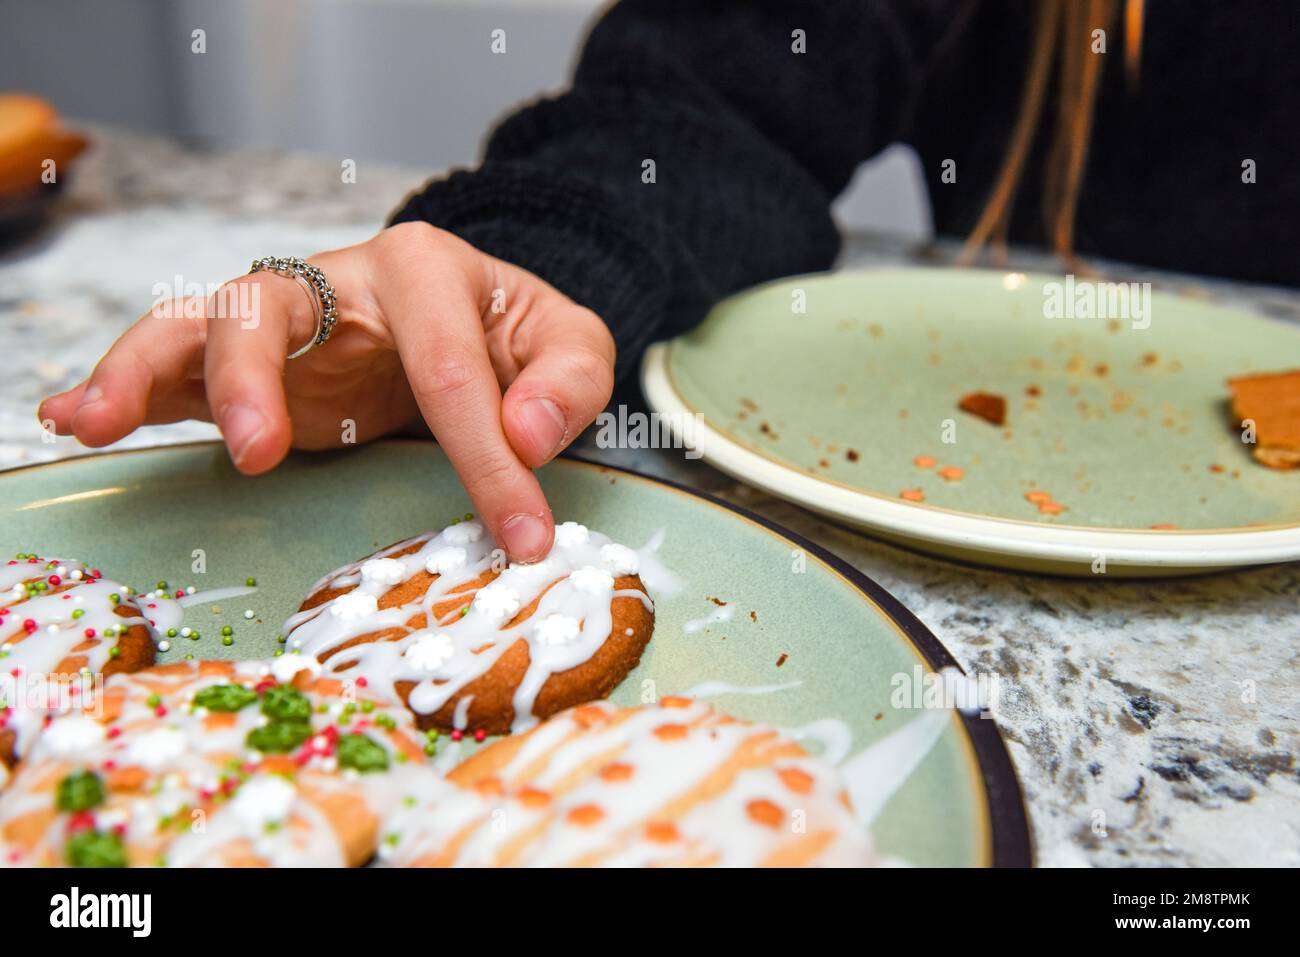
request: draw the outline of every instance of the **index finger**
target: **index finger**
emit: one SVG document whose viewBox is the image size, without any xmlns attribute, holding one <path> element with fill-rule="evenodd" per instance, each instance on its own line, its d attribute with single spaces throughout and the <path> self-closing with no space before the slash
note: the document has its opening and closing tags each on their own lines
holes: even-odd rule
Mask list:
<svg viewBox="0 0 1300 957">
<path fill-rule="evenodd" d="M 539 561 L 550 550 L 554 521 L 544 495 L 534 475 L 518 458 L 504 435 L 501 417 L 501 390 L 489 358 L 473 264 L 455 250 L 431 249 L 406 261 L 401 282 L 389 284 L 382 297 L 407 378 L 423 416 L 460 477 L 486 526 L 515 562 Z"/>
</svg>

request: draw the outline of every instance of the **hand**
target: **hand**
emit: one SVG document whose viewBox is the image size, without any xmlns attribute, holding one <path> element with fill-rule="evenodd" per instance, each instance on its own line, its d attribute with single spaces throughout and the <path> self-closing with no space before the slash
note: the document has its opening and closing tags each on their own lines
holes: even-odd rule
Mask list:
<svg viewBox="0 0 1300 957">
<path fill-rule="evenodd" d="M 316 327 L 312 300 L 297 281 L 265 271 L 235 279 L 206 303 L 180 299 L 156 308 L 120 337 L 86 381 L 41 403 L 39 418 L 92 448 L 111 444 L 140 426 L 193 418 L 217 422 L 237 468 L 250 475 L 265 472 L 283 460 L 289 448 L 322 449 L 344 445 L 345 419 L 354 421 L 357 442 L 426 426 L 440 442 L 496 541 L 517 561 L 535 561 L 550 549 L 554 520 L 532 470 L 550 460 L 589 424 L 608 401 L 613 387 L 614 342 L 601 319 L 529 272 L 481 253 L 459 238 L 423 223 L 392 226 L 363 244 L 310 257 L 336 289 L 339 320 L 329 341 L 286 365 L 286 356 L 309 339 Z"/>
</svg>

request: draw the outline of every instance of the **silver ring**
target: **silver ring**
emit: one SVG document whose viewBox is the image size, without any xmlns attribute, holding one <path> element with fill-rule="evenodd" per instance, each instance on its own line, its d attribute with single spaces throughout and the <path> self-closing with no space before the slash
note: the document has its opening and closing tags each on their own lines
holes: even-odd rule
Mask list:
<svg viewBox="0 0 1300 957">
<path fill-rule="evenodd" d="M 316 321 L 315 334 L 300 348 L 286 358 L 291 359 L 299 357 L 328 340 L 337 321 L 337 307 L 334 288 L 327 281 L 322 270 L 299 257 L 265 257 L 253 261 L 249 273 L 251 274 L 266 270 L 298 281 L 307 291 L 313 303 Z"/>
</svg>

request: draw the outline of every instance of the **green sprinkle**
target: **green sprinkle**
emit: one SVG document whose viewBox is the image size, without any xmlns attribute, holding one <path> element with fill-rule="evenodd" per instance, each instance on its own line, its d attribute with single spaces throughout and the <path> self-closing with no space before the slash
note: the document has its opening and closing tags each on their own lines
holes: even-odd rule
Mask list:
<svg viewBox="0 0 1300 957">
<path fill-rule="evenodd" d="M 177 635 L 177 629 L 173 627 L 168 628 L 166 633 L 168 638 L 175 638 Z"/>
<path fill-rule="evenodd" d="M 157 708 L 161 702 L 160 695 L 154 694 L 149 696 L 146 700 L 147 705 L 151 708 Z"/>
<path fill-rule="evenodd" d="M 118 604 L 121 600 L 121 596 L 117 593 L 112 593 L 109 597 L 110 602 L 113 604 Z"/>
<path fill-rule="evenodd" d="M 308 698 L 292 686 L 281 684 L 267 689 L 262 698 L 261 709 L 262 713 L 275 720 L 280 720 L 306 722 L 311 716 L 311 704 Z"/>
<path fill-rule="evenodd" d="M 360 708 L 363 714 L 369 714 L 373 712 L 376 704 L 372 701 L 367 699 L 362 701 L 360 704 Z"/>
<path fill-rule="evenodd" d="M 435 741 L 429 741 L 425 746 L 423 750 L 426 755 L 431 757 L 435 755 L 437 751 L 437 746 Z"/>
<path fill-rule="evenodd" d="M 286 642 L 286 636 L 283 634 L 277 634 L 277 642 L 282 644 Z"/>
<path fill-rule="evenodd" d="M 250 748 L 265 753 L 284 753 L 293 750 L 309 738 L 312 732 L 309 724 L 305 721 L 283 720 L 274 720 L 266 725 L 254 729 L 247 735 L 246 742 Z"/>
<path fill-rule="evenodd" d="M 197 629 L 190 632 L 189 639 L 193 641 L 198 641 L 201 637 L 200 633 Z"/>
<path fill-rule="evenodd" d="M 249 688 L 234 684 L 211 686 L 203 689 L 194 695 L 193 701 L 196 706 L 219 712 L 236 712 L 257 700 L 257 694 Z"/>
<path fill-rule="evenodd" d="M 471 512 L 467 512 L 463 517 L 463 521 L 469 521 L 474 518 L 474 514 Z"/>
<path fill-rule="evenodd" d="M 102 804 L 105 799 L 104 787 L 98 775 L 91 771 L 80 769 L 70 773 L 59 782 L 57 789 L 56 805 L 60 810 L 70 812 L 87 811 Z"/>
<path fill-rule="evenodd" d="M 109 650 L 110 657 L 115 658 L 119 657 L 121 653 L 120 646 L 115 645 Z"/>
<path fill-rule="evenodd" d="M 231 626 L 227 625 L 222 627 L 220 632 L 222 636 L 230 636 L 233 634 L 233 630 Z"/>
<path fill-rule="evenodd" d="M 431 728 L 426 731 L 426 738 L 430 741 L 436 741 L 439 736 L 439 730 Z"/>
<path fill-rule="evenodd" d="M 168 590 L 168 584 L 165 580 L 161 580 L 156 583 L 156 588 L 164 591 Z"/>
<path fill-rule="evenodd" d="M 384 770 L 389 767 L 389 757 L 387 751 L 367 735 L 359 733 L 353 733 L 340 738 L 337 744 L 336 753 L 338 764 L 342 767 L 354 769 L 361 773 Z"/>
<path fill-rule="evenodd" d="M 71 616 L 73 620 L 79 619 L 85 615 L 84 609 L 74 609 Z"/>
<path fill-rule="evenodd" d="M 127 858 L 121 837 L 117 833 L 94 830 L 86 830 L 78 833 L 68 840 L 66 847 L 67 860 L 71 866 L 81 868 L 118 868 L 127 866 Z"/>
<path fill-rule="evenodd" d="M 245 583 L 246 587 L 256 587 L 257 583 L 255 578 L 250 576 L 246 579 Z"/>
</svg>

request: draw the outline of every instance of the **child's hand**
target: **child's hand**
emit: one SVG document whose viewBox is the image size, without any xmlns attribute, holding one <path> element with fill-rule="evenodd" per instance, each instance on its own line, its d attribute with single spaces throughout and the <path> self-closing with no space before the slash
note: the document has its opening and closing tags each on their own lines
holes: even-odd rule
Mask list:
<svg viewBox="0 0 1300 957">
<path fill-rule="evenodd" d="M 253 475 L 273 468 L 291 448 L 322 449 L 344 445 L 348 420 L 355 423 L 356 442 L 427 424 L 446 452 L 490 531 L 516 561 L 537 559 L 549 549 L 554 525 L 544 495 L 530 470 L 550 460 L 587 426 L 608 401 L 613 386 L 614 342 L 602 320 L 530 273 L 481 253 L 455 236 L 425 224 L 409 223 L 391 227 L 363 244 L 311 257 L 336 290 L 339 320 L 329 341 L 287 364 L 285 357 L 312 337 L 316 319 L 311 299 L 298 282 L 266 271 L 241 277 L 218 293 L 229 303 L 253 304 L 255 311 L 221 318 L 212 305 L 179 300 L 142 318 L 117 341 L 86 382 L 41 403 L 40 418 L 92 448 L 117 441 L 140 426 L 194 418 L 217 422 L 239 470 Z"/>
</svg>

